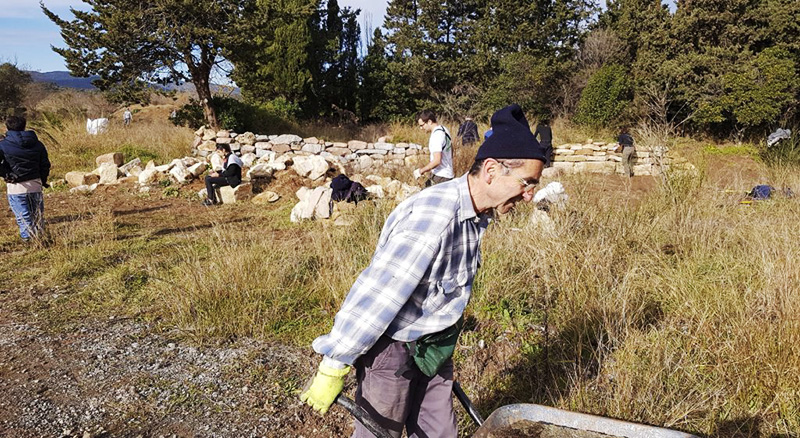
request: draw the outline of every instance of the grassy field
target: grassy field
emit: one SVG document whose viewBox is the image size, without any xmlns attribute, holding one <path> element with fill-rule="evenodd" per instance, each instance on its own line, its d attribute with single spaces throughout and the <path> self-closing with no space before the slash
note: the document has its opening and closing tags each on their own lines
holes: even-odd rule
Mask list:
<svg viewBox="0 0 800 438">
<path fill-rule="evenodd" d="M 704 436 L 793 436 L 800 428 L 800 236 L 798 200 L 780 198 L 751 205 L 739 205 L 740 192 L 730 194 L 708 177 L 718 157 L 710 153 L 702 170 L 692 175 L 675 173 L 643 193 L 617 177 L 569 176 L 561 179 L 571 198 L 566 208 L 552 212 L 553 228 L 531 225 L 529 205 L 493 224 L 484 240 L 482 265 L 468 312 L 468 324 L 456 356 L 459 379 L 485 414 L 506 403 L 532 402 L 679 429 Z M 395 204 L 383 201 L 359 204 L 355 224 L 348 228 L 328 227 L 321 223 L 292 224 L 288 219 L 294 200 L 287 197 L 269 207 L 242 204 L 209 211 L 186 199 L 169 199 L 171 210 L 152 207 L 159 195 L 142 196 L 134 190 L 118 189 L 117 204 L 52 190 L 47 198 L 61 219 L 49 224 L 55 242 L 49 247 L 24 248 L 16 239 L 8 216 L 0 240 L 0 281 L 6 289 L 62 289 L 57 306 L 23 309 L 48 315 L 54 330 L 68 330 L 72 321 L 118 315 L 153 320 L 182 330 L 191 343 L 246 336 L 293 345 L 308 345 L 313 338 L 326 331 L 354 279 L 368 263 L 384 220 Z M 82 134 L 80 120 L 49 131 L 55 143 L 50 147 L 57 175 L 73 169 L 91 169 L 95 155 L 114 150 L 161 159 L 186 155 L 191 139 L 191 131 L 154 124 L 146 129 L 113 128 L 107 136 L 93 137 Z M 800 172 L 796 168 L 762 169 L 773 185 L 800 188 Z M 402 140 L 424 142 L 426 136 L 414 128 L 395 125 L 373 131 Z M 557 143 L 584 140 L 588 133 L 556 131 Z M 138 220 L 119 210 L 122 203 L 125 211 L 152 208 L 152 212 Z M 465 169 L 471 152 L 460 151 L 458 168 Z M 742 190 L 750 180 L 735 181 Z"/>
</svg>

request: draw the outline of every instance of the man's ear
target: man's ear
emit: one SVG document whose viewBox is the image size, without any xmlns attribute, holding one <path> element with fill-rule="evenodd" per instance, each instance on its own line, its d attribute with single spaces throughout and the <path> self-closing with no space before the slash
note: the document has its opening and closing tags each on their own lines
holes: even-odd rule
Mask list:
<svg viewBox="0 0 800 438">
<path fill-rule="evenodd" d="M 490 184 L 497 174 L 498 170 L 497 168 L 499 163 L 495 159 L 487 158 L 483 164 L 484 169 L 485 181 L 488 184 Z"/>
</svg>

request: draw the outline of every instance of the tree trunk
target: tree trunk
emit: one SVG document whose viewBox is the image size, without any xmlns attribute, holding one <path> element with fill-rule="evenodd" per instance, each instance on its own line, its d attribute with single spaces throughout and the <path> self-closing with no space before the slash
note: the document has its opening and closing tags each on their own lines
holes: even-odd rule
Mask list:
<svg viewBox="0 0 800 438">
<path fill-rule="evenodd" d="M 216 130 L 219 129 L 219 125 L 216 113 L 211 103 L 212 95 L 210 89 L 210 84 L 208 78 L 193 78 L 197 94 L 204 112 L 204 115 L 208 125 Z"/>
</svg>

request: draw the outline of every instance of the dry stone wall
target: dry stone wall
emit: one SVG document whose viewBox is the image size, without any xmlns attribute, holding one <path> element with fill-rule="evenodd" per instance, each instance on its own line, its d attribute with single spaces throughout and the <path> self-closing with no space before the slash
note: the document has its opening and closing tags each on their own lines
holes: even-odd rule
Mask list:
<svg viewBox="0 0 800 438">
<path fill-rule="evenodd" d="M 247 167 L 259 162 L 267 162 L 285 154 L 294 155 L 317 155 L 331 162 L 347 165 L 354 171 L 360 172 L 389 169 L 393 167 L 416 167 L 428 162 L 428 148 L 412 143 L 391 143 L 380 139 L 375 143 L 356 140 L 345 142 L 330 142 L 315 137 L 305 138 L 293 134 L 275 135 L 258 135 L 248 132 L 241 134 L 202 128 L 196 132 L 193 152 L 196 156 L 207 157 L 212 154 L 218 144 L 229 144 L 232 150 L 239 155 Z M 551 176 L 561 173 L 584 173 L 623 174 L 622 154 L 618 143 L 596 142 L 589 138 L 585 143 L 565 144 L 554 148 L 553 167 L 545 173 Z M 673 165 L 689 165 L 685 160 L 669 152 L 666 147 L 637 146 L 632 165 L 635 176 L 656 175 Z"/>
<path fill-rule="evenodd" d="M 239 155 L 246 167 L 258 162 L 267 162 L 285 154 L 296 155 L 317 155 L 331 162 L 347 165 L 355 171 L 362 172 L 370 170 L 409 167 L 417 166 L 428 160 L 428 148 L 414 143 L 367 142 L 356 140 L 346 142 L 332 142 L 319 139 L 315 137 L 303 138 L 293 134 L 273 135 L 257 135 L 250 132 L 239 134 L 226 131 L 216 131 L 206 128 L 202 128 L 197 131 L 192 153 L 199 157 L 206 157 L 212 154 L 218 144 L 228 144 L 233 152 Z"/>
<path fill-rule="evenodd" d="M 555 148 L 551 173 L 590 173 L 613 174 L 624 174 L 624 166 L 622 162 L 622 152 L 619 143 L 596 142 L 590 139 L 583 143 L 565 144 Z M 653 147 L 636 145 L 635 151 L 632 162 L 632 169 L 635 176 L 650 175 L 658 175 L 672 166 L 690 166 L 686 160 L 669 151 L 665 146 Z"/>
</svg>

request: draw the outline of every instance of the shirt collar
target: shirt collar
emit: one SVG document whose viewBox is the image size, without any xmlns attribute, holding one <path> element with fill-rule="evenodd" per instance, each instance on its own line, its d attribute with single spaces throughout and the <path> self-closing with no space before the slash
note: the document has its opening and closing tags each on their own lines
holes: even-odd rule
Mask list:
<svg viewBox="0 0 800 438">
<path fill-rule="evenodd" d="M 459 223 L 471 219 L 475 220 L 480 217 L 476 212 L 473 205 L 472 199 L 470 195 L 468 181 L 468 173 L 467 173 L 457 179 L 457 184 L 459 199 Z"/>
</svg>

